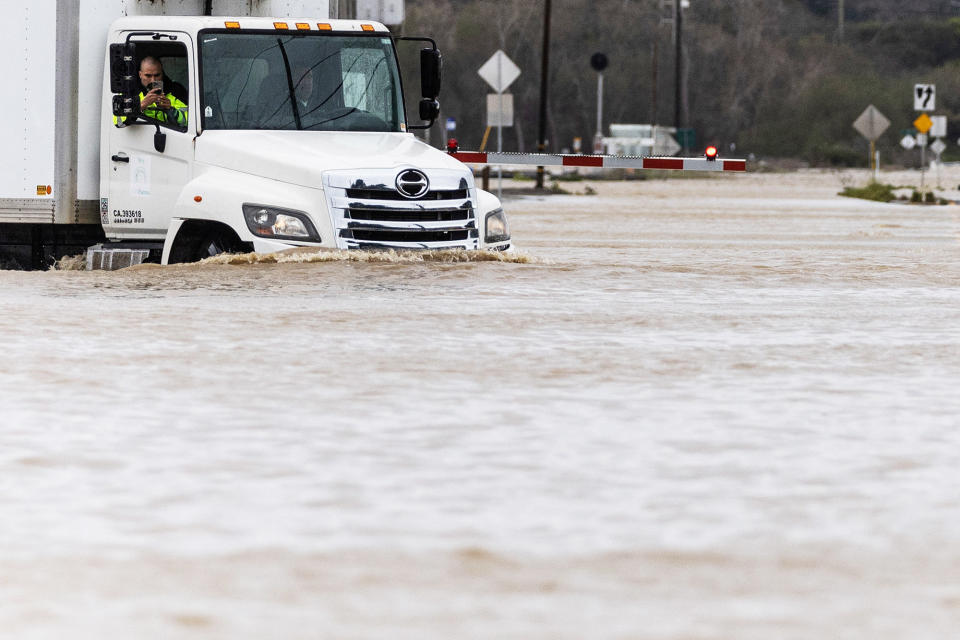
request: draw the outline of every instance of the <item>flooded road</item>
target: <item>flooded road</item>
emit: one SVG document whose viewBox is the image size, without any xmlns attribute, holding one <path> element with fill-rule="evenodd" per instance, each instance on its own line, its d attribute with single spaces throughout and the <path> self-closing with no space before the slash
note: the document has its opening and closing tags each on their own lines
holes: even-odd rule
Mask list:
<svg viewBox="0 0 960 640">
<path fill-rule="evenodd" d="M 573 194 L 508 201 L 511 228 L 524 256 L 514 261 L 395 258 L 365 262 L 352 255 L 277 264 L 208 264 L 102 272 L 0 273 L 0 326 L 5 342 L 0 380 L 0 630 L 15 638 L 651 638 L 664 639 L 951 638 L 960 620 L 960 207 L 886 205 L 834 197 L 842 187 L 833 173 L 802 173 L 623 183 L 561 182 Z"/>
</svg>

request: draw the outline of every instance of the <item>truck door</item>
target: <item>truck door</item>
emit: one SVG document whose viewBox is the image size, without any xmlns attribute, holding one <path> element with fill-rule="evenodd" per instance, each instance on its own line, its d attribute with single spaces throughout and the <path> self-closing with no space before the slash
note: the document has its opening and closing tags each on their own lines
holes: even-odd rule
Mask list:
<svg viewBox="0 0 960 640">
<path fill-rule="evenodd" d="M 109 126 L 109 177 L 108 210 L 103 220 L 107 236 L 113 239 L 162 239 L 169 225 L 177 198 L 192 175 L 192 170 L 196 115 L 190 110 L 195 69 L 190 53 L 193 49 L 186 33 L 157 33 L 159 37 L 139 36 L 131 39 L 137 46 L 137 56 L 141 80 L 145 85 L 157 81 L 156 74 L 143 73 L 159 67 L 162 71 L 162 95 L 169 100 L 172 108 L 180 105 L 185 118 L 158 107 L 148 108 L 136 122 L 123 127 Z M 162 152 L 156 148 L 157 127 L 165 139 Z M 149 93 L 149 86 L 142 86 L 142 95 Z"/>
</svg>

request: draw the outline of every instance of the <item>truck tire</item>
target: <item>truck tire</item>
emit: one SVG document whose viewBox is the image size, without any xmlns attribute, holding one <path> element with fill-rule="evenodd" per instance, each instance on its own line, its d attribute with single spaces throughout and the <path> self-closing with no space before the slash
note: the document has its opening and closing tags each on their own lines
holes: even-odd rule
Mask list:
<svg viewBox="0 0 960 640">
<path fill-rule="evenodd" d="M 198 261 L 224 253 L 234 253 L 247 251 L 248 249 L 236 236 L 232 231 L 225 229 L 216 229 L 202 236 L 196 247 L 192 261 Z"/>
<path fill-rule="evenodd" d="M 252 250 L 252 244 L 241 241 L 235 232 L 226 225 L 206 221 L 192 220 L 185 223 L 178 234 L 169 256 L 168 263 L 172 264 L 194 262 L 223 253 L 234 252 L 244 253 Z"/>
</svg>

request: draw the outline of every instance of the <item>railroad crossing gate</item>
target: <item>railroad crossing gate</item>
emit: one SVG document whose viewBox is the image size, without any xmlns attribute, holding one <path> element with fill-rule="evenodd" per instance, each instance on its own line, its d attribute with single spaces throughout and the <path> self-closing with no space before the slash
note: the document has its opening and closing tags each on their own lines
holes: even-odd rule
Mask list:
<svg viewBox="0 0 960 640">
<path fill-rule="evenodd" d="M 705 157 L 693 158 L 619 156 L 603 155 L 588 155 L 484 152 L 452 152 L 450 155 L 467 164 L 527 165 L 536 166 L 578 167 L 620 169 L 672 170 L 722 172 L 746 172 L 746 161 L 742 159 L 722 159 L 710 160 Z"/>
</svg>

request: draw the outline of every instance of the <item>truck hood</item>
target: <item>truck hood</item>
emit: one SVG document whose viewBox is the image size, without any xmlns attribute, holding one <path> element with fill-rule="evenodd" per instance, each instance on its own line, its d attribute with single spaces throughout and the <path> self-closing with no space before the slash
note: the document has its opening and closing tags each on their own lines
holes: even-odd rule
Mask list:
<svg viewBox="0 0 960 640">
<path fill-rule="evenodd" d="M 392 169 L 411 166 L 422 169 L 450 169 L 468 171 L 459 161 L 406 133 L 237 130 L 207 130 L 195 139 L 195 157 L 197 162 L 293 184 L 318 188 L 322 187 L 322 172 L 333 169 Z"/>
</svg>

